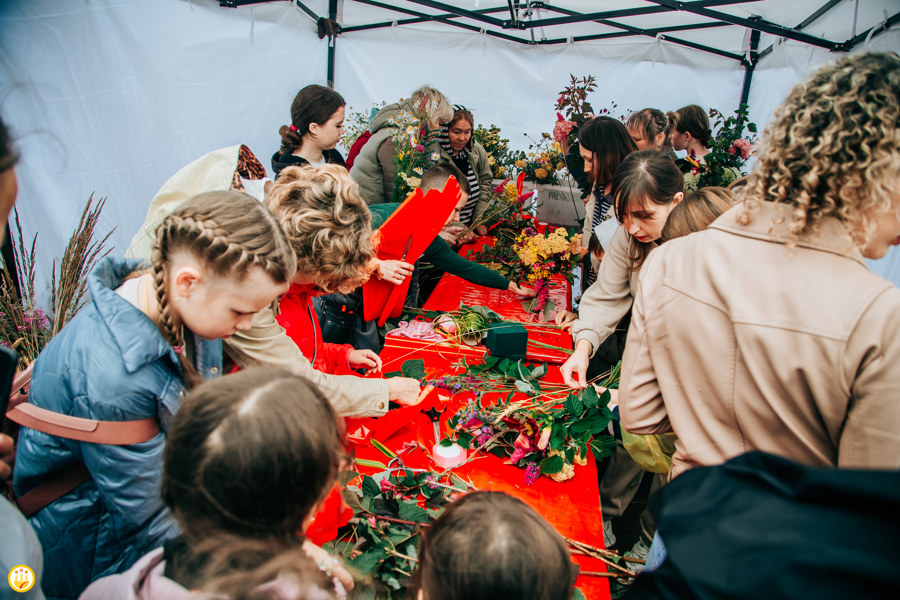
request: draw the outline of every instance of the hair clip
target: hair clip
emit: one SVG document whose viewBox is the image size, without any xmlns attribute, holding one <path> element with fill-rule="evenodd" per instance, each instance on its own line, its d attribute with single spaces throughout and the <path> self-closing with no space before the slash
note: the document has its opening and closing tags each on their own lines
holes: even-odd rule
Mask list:
<svg viewBox="0 0 900 600">
<path fill-rule="evenodd" d="M 184 346 L 182 343 L 181 345 L 177 345 L 173 346 L 172 347 L 175 353 L 180 355 L 184 353 Z"/>
<path fill-rule="evenodd" d="M 297 132 L 299 132 L 299 130 L 293 123 L 289 125 L 289 129 L 292 131 Z"/>
</svg>

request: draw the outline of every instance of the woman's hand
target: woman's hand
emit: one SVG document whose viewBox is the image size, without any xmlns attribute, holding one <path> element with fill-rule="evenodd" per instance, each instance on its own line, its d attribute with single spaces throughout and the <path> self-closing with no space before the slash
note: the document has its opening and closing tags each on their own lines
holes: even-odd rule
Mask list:
<svg viewBox="0 0 900 600">
<path fill-rule="evenodd" d="M 306 553 L 326 575 L 336 578 L 343 586 L 348 591 L 354 588 L 354 581 L 352 575 L 342 566 L 338 560 L 323 549 L 308 540 L 303 542 L 303 549 Z"/>
<path fill-rule="evenodd" d="M 534 289 L 532 288 L 517 285 L 515 282 L 510 282 L 507 290 L 522 296 L 529 297 L 535 297 L 536 293 Z"/>
<path fill-rule="evenodd" d="M 412 406 L 421 403 L 419 397 L 421 390 L 418 380 L 402 377 L 393 377 L 386 379 L 388 386 L 389 400 L 396 402 L 398 404 L 406 406 Z"/>
<path fill-rule="evenodd" d="M 472 242 L 476 240 L 478 236 L 475 232 L 471 232 L 461 237 L 457 237 L 457 241 L 459 244 L 463 244 Z"/>
<path fill-rule="evenodd" d="M 387 282 L 395 284 L 402 284 L 405 279 L 412 274 L 414 267 L 412 264 L 398 260 L 384 260 L 378 262 L 377 273 L 379 278 Z"/>
<path fill-rule="evenodd" d="M 358 369 L 362 368 L 367 369 L 367 373 L 376 373 L 380 371 L 382 366 L 381 358 L 373 351 L 369 349 L 355 349 L 348 353 L 348 361 L 352 369 Z"/>
<path fill-rule="evenodd" d="M 577 318 L 577 314 L 566 310 L 557 312 L 555 319 L 555 324 L 564 330 L 571 332 L 574 323 Z"/>
<path fill-rule="evenodd" d="M 560 367 L 560 371 L 563 377 L 564 383 L 571 388 L 576 389 L 585 389 L 587 385 L 586 373 L 588 366 L 592 345 L 586 340 L 582 339 L 577 342 L 573 353 L 565 363 Z"/>
<path fill-rule="evenodd" d="M 445 240 L 450 246 L 455 246 L 460 242 L 458 235 L 465 230 L 465 227 L 461 225 L 445 225 L 439 233 L 439 236 Z"/>
<path fill-rule="evenodd" d="M 488 229 L 485 225 L 481 225 L 475 228 L 475 233 L 479 236 L 486 236 L 488 233 Z"/>
</svg>

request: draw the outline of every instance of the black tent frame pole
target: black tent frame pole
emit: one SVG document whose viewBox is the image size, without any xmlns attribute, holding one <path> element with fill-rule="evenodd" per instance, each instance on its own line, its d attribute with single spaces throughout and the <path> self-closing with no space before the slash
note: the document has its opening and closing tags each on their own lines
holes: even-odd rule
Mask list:
<svg viewBox="0 0 900 600">
<path fill-rule="evenodd" d="M 758 52 L 757 52 L 760 39 L 760 32 L 754 29 L 751 33 L 749 59 L 744 61 L 745 72 L 739 105 L 743 105 L 748 104 L 749 95 L 751 86 L 752 79 L 756 64 L 759 58 Z"/>
<path fill-rule="evenodd" d="M 329 88 L 334 89 L 336 50 L 337 31 L 335 35 L 329 38 L 328 42 L 327 65 L 327 84 Z M 337 21 L 337 0 L 329 0 L 329 19 L 335 22 Z"/>
</svg>

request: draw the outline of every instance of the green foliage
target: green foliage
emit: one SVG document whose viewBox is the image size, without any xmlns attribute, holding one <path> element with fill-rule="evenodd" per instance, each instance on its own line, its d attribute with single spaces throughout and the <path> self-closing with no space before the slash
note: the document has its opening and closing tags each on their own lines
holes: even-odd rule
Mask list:
<svg viewBox="0 0 900 600">
<path fill-rule="evenodd" d="M 404 361 L 401 366 L 401 371 L 404 377 L 420 380 L 424 379 L 426 375 L 425 370 L 425 364 L 423 359 L 409 359 L 411 360 Z"/>
<path fill-rule="evenodd" d="M 478 125 L 473 132 L 474 140 L 483 146 L 488 156 L 488 161 L 493 179 L 501 179 L 509 176 L 512 171 L 512 166 L 515 159 L 513 154 L 508 147 L 509 140 L 501 137 L 501 129 L 492 123 L 487 129 L 482 125 Z"/>
<path fill-rule="evenodd" d="M 716 109 L 710 109 L 709 115 L 712 128 L 716 133 L 709 153 L 703 157 L 703 163 L 697 165 L 689 162 L 682 168 L 691 174 L 686 180 L 686 189 L 698 189 L 711 186 L 726 186 L 739 177 L 747 174 L 742 170 L 751 154 L 753 145 L 756 141 L 756 135 L 745 137 L 744 130 L 754 135 L 757 130 L 756 124 L 749 121 L 747 104 L 742 104 L 732 116 L 726 117 Z"/>
</svg>

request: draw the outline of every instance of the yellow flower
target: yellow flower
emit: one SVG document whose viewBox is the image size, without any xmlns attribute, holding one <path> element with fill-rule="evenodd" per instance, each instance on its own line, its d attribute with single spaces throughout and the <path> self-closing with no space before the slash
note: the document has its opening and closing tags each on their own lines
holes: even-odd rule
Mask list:
<svg viewBox="0 0 900 600">
<path fill-rule="evenodd" d="M 520 169 L 522 169 L 525 167 L 526 163 L 525 159 L 520 159 L 515 162 L 515 166 Z"/>
<path fill-rule="evenodd" d="M 488 161 L 489 165 L 493 166 L 496 162 L 495 158 L 491 155 L 488 156 Z"/>
<path fill-rule="evenodd" d="M 549 175 L 548 171 L 542 167 L 539 168 L 535 170 L 535 176 L 539 179 L 544 179 L 548 177 Z"/>
<path fill-rule="evenodd" d="M 506 170 L 504 167 L 500 166 L 497 170 L 497 175 L 499 176 L 503 176 L 506 174 Z"/>
</svg>

